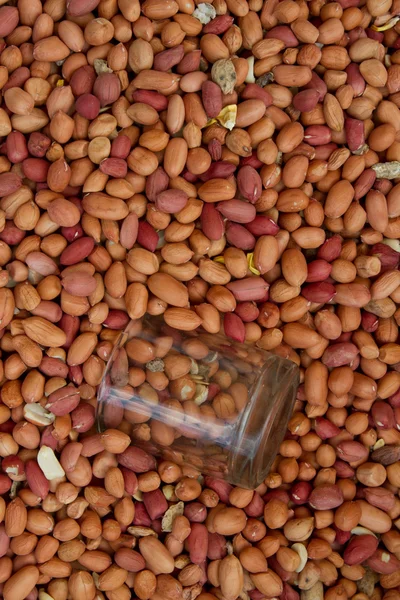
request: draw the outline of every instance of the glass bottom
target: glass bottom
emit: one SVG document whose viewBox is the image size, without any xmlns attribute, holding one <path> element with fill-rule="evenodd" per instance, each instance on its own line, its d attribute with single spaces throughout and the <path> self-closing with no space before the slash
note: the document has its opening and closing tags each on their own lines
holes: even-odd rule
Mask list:
<svg viewBox="0 0 400 600">
<path fill-rule="evenodd" d="M 265 364 L 259 378 L 255 383 L 255 389 L 250 392 L 257 400 L 254 404 L 247 407 L 247 413 L 243 416 L 241 428 L 238 432 L 238 445 L 233 449 L 228 467 L 230 474 L 230 480 L 233 484 L 250 489 L 254 489 L 265 479 L 274 460 L 287 430 L 287 426 L 292 414 L 299 382 L 299 372 L 297 366 L 289 360 L 281 359 L 277 363 L 275 355 L 270 355 Z"/>
</svg>

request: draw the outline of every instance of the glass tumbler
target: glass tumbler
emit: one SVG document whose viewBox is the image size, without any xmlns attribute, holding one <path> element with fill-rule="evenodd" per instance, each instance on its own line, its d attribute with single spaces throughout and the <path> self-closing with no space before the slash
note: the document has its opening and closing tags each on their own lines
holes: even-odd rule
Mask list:
<svg viewBox="0 0 400 600">
<path fill-rule="evenodd" d="M 299 381 L 299 369 L 292 362 L 252 346 L 233 341 L 220 334 L 215 335 L 200 331 L 182 332 L 165 324 L 162 318 L 151 317 L 132 321 L 121 335 L 113 351 L 99 390 L 97 402 L 97 425 L 99 430 L 118 428 L 131 436 L 134 445 L 161 459 L 198 469 L 201 473 L 224 479 L 233 484 L 244 488 L 253 489 L 264 480 L 285 434 L 288 421 L 291 415 Z"/>
</svg>

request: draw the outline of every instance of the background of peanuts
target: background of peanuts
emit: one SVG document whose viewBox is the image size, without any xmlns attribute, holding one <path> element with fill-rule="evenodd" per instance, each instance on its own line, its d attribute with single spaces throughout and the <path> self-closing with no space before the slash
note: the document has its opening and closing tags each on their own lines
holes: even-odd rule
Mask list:
<svg viewBox="0 0 400 600">
<path fill-rule="evenodd" d="M 237 600 L 321 600 L 400 600 L 400 347 L 398 339 L 400 204 L 400 29 L 398 0 L 214 0 L 210 5 L 190 0 L 0 0 L 0 381 L 0 595 L 6 600 Z M 288 358 L 300 365 L 302 382 L 288 431 L 268 478 L 254 491 L 237 488 L 166 461 L 159 463 L 132 445 L 124 428 L 97 435 L 94 423 L 95 392 L 117 336 L 129 321 L 149 313 L 182 330 L 220 331 Z"/>
</svg>

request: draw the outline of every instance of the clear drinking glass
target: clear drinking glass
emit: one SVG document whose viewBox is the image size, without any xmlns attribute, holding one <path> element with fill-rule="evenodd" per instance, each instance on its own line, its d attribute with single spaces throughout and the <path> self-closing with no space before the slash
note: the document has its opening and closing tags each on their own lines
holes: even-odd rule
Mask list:
<svg viewBox="0 0 400 600">
<path fill-rule="evenodd" d="M 154 455 L 181 465 L 193 466 L 203 473 L 224 479 L 237 486 L 253 489 L 263 481 L 283 439 L 293 407 L 299 380 L 299 369 L 292 362 L 252 346 L 233 341 L 220 334 L 215 335 L 200 331 L 182 332 L 167 326 L 161 318 L 152 317 L 130 322 L 116 344 L 98 393 L 97 412 L 97 424 L 100 431 L 109 428 L 118 428 L 131 436 L 134 444 Z"/>
</svg>

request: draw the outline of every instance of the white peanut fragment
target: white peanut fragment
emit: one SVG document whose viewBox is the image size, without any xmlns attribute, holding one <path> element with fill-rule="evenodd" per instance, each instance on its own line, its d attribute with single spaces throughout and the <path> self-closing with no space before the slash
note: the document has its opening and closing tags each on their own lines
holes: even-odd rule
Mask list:
<svg viewBox="0 0 400 600">
<path fill-rule="evenodd" d="M 304 568 L 306 564 L 308 559 L 308 555 L 306 547 L 301 543 L 296 543 L 291 546 L 291 549 L 298 553 L 298 554 L 300 558 L 300 563 L 298 567 L 295 571 L 296 573 L 300 573 Z"/>
<path fill-rule="evenodd" d="M 39 465 L 45 476 L 49 481 L 61 478 L 65 476 L 65 473 L 54 453 L 54 452 L 50 447 L 43 445 L 40 449 L 37 456 L 37 460 Z"/>
<path fill-rule="evenodd" d="M 32 403 L 30 404 L 25 404 L 24 409 L 24 416 L 27 421 L 36 425 L 41 426 L 45 426 L 49 425 L 55 421 L 55 415 L 46 410 L 41 404 L 37 403 Z"/>
</svg>

